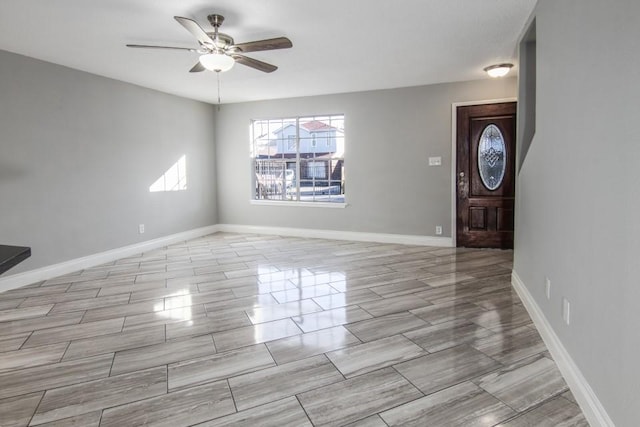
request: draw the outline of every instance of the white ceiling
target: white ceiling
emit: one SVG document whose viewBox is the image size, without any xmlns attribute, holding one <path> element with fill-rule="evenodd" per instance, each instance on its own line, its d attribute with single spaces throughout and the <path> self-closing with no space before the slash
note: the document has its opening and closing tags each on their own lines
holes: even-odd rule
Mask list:
<svg viewBox="0 0 640 427">
<path fill-rule="evenodd" d="M 516 41 L 537 0 L 528 0 L 337 0 L 308 1 L 298 0 L 17 0 L 0 2 L 0 49 L 17 53 L 169 93 L 212 103 L 217 102 L 216 76 L 214 72 L 192 73 L 187 72 L 197 61 L 198 54 L 184 51 L 128 49 L 125 44 L 159 44 L 197 48 L 197 41 L 172 18 L 176 15 L 194 19 L 207 31 L 211 30 L 205 16 L 215 12 L 225 16 L 222 32 L 232 35 L 237 43 L 281 36 L 291 38 L 293 49 L 251 53 L 246 55 L 278 66 L 279 70 L 269 74 L 239 65 L 221 75 L 222 102 L 225 103 L 410 86 L 487 78 L 482 70 L 485 66 L 502 62 L 515 62 Z"/>
</svg>

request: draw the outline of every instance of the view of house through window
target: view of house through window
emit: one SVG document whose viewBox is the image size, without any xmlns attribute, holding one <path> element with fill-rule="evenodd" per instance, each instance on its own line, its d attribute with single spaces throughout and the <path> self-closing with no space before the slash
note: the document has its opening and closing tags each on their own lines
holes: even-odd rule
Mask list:
<svg viewBox="0 0 640 427">
<path fill-rule="evenodd" d="M 297 117 L 266 120 L 253 120 L 251 124 L 252 152 L 255 176 L 253 177 L 255 190 L 254 198 L 260 200 L 344 203 L 345 178 L 344 171 L 344 115 L 329 115 L 327 116 Z"/>
</svg>

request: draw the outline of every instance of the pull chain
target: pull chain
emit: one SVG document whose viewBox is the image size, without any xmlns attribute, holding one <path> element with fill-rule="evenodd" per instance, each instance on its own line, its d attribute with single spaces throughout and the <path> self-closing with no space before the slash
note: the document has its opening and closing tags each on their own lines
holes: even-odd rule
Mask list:
<svg viewBox="0 0 640 427">
<path fill-rule="evenodd" d="M 218 103 L 217 110 L 220 111 L 221 98 L 220 97 L 220 71 L 216 71 L 217 83 L 218 99 Z"/>
</svg>

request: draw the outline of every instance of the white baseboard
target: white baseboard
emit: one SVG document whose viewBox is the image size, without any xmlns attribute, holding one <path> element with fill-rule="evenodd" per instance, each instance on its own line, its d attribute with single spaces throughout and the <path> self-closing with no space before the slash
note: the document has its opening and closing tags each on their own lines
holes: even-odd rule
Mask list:
<svg viewBox="0 0 640 427">
<path fill-rule="evenodd" d="M 0 292 L 24 286 L 29 284 L 59 276 L 106 263 L 164 246 L 195 238 L 214 233 L 218 231 L 217 225 L 213 225 L 174 234 L 118 248 L 55 264 L 0 278 Z"/>
<path fill-rule="evenodd" d="M 588 421 L 592 427 L 615 427 L 613 422 L 576 364 L 554 331 L 541 310 L 516 272 L 512 271 L 512 285 L 520 297 L 546 345 Z"/>
<path fill-rule="evenodd" d="M 123 258 L 171 244 L 199 237 L 221 231 L 228 232 L 260 234 L 341 240 L 418 245 L 452 247 L 452 238 L 424 236 L 340 231 L 312 229 L 239 225 L 229 224 L 217 224 L 183 232 L 106 251 L 24 272 L 0 278 L 0 292 L 20 287 L 40 281 L 49 279 Z"/>
<path fill-rule="evenodd" d="M 294 237 L 321 238 L 323 239 L 386 243 L 429 246 L 451 247 L 453 244 L 452 239 L 448 237 L 442 237 L 377 233 L 342 231 L 315 229 L 309 229 L 282 227 L 258 226 L 230 224 L 218 224 L 218 231 L 225 232 L 246 233 L 287 236 Z"/>
</svg>

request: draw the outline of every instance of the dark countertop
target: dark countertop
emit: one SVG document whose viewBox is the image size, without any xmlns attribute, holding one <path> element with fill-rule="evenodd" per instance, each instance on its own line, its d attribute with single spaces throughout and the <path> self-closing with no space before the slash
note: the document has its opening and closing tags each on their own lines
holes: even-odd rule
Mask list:
<svg viewBox="0 0 640 427">
<path fill-rule="evenodd" d="M 0 245 L 0 275 L 19 263 L 31 256 L 31 247 L 26 247 L 16 246 Z"/>
</svg>

